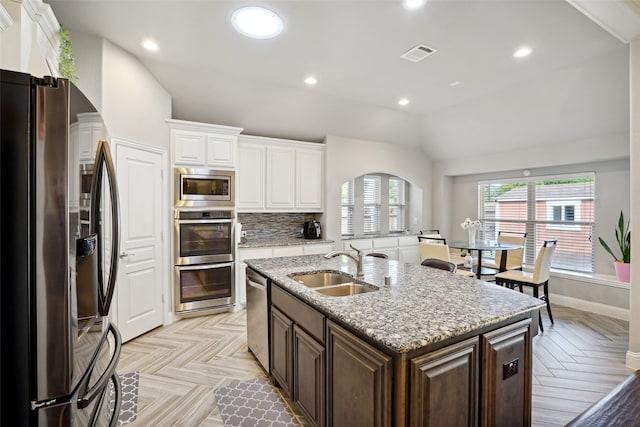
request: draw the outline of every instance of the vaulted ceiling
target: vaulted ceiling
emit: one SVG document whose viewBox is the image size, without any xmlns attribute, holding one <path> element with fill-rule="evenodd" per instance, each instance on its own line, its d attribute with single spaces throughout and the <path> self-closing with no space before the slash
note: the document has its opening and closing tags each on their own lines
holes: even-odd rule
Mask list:
<svg viewBox="0 0 640 427">
<path fill-rule="evenodd" d="M 423 8 L 413 11 L 403 8 L 401 0 L 319 0 L 227 1 L 142 0 L 132 1 L 95 0 L 49 0 L 60 23 L 69 29 L 106 38 L 136 56 L 172 96 L 173 118 L 243 127 L 248 134 L 317 141 L 329 134 L 362 139 L 419 146 L 435 161 L 572 141 L 629 131 L 629 47 L 564 0 L 428 0 Z M 266 6 L 284 18 L 284 31 L 278 37 L 266 40 L 250 39 L 236 32 L 229 21 L 233 11 L 248 4 Z M 420 43 L 437 51 L 416 64 L 399 56 Z M 513 59 L 512 52 L 525 44 L 534 50 L 530 57 Z M 154 53 L 144 50 L 140 43 L 148 37 L 156 41 L 160 49 Z M 312 73 L 319 81 L 311 88 L 302 81 Z M 404 96 L 411 102 L 403 107 L 396 102 Z"/>
</svg>

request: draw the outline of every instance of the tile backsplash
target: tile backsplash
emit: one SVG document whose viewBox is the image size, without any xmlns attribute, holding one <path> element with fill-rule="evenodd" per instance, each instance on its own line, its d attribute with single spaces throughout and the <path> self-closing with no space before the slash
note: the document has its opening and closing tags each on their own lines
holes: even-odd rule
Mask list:
<svg viewBox="0 0 640 427">
<path fill-rule="evenodd" d="M 246 236 L 247 240 L 261 240 L 265 239 L 280 240 L 292 239 L 301 237 L 301 230 L 305 221 L 310 221 L 318 218 L 315 214 L 303 213 L 238 213 L 238 220 L 242 225 L 242 230 L 246 232 Z"/>
</svg>

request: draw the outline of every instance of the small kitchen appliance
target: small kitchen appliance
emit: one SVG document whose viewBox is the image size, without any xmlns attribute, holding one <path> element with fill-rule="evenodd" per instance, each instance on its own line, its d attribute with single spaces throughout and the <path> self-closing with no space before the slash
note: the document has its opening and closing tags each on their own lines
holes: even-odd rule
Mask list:
<svg viewBox="0 0 640 427">
<path fill-rule="evenodd" d="M 310 221 L 304 221 L 303 234 L 305 239 L 319 239 L 321 236 L 321 227 L 320 222 L 316 220 Z"/>
</svg>

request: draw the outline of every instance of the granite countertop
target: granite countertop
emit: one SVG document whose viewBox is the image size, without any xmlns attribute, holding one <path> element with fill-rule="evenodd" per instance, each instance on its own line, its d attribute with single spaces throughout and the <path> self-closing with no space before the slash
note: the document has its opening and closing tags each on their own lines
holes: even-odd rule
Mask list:
<svg viewBox="0 0 640 427">
<path fill-rule="evenodd" d="M 356 263 L 345 255 L 326 260 L 321 254 L 290 257 L 254 259 L 244 261 L 250 266 L 329 316 L 338 319 L 373 340 L 396 352 L 403 353 L 467 333 L 508 319 L 514 316 L 544 307 L 544 302 L 536 298 L 490 283 L 418 265 L 371 257 L 364 257 L 364 281 L 381 289 L 348 297 L 332 297 L 321 294 L 289 278 L 290 273 L 324 270 L 337 270 L 356 275 Z M 384 284 L 385 276 L 391 276 L 391 284 L 388 288 Z"/>
<path fill-rule="evenodd" d="M 333 240 L 317 239 L 292 238 L 290 239 L 257 239 L 249 240 L 243 243 L 238 243 L 238 248 L 257 248 L 261 247 L 284 246 L 304 245 L 315 244 L 330 244 L 334 242 Z"/>
</svg>

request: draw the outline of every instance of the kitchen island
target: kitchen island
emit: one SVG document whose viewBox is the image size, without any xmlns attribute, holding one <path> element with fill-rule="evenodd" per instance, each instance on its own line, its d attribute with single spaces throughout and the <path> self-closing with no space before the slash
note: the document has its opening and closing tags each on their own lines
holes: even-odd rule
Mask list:
<svg viewBox="0 0 640 427">
<path fill-rule="evenodd" d="M 529 425 L 531 406 L 531 339 L 537 332 L 537 317 L 543 304 L 540 300 L 485 282 L 426 267 L 365 256 L 363 280 L 375 291 L 348 296 L 328 296 L 291 278 L 291 274 L 318 271 L 337 271 L 356 275 L 356 263 L 344 255 L 329 260 L 319 255 L 247 260 L 247 265 L 270 281 L 269 318 L 270 374 L 295 403 L 311 425 L 343 426 L 468 425 Z M 390 286 L 385 286 L 385 276 L 390 278 Z"/>
</svg>

